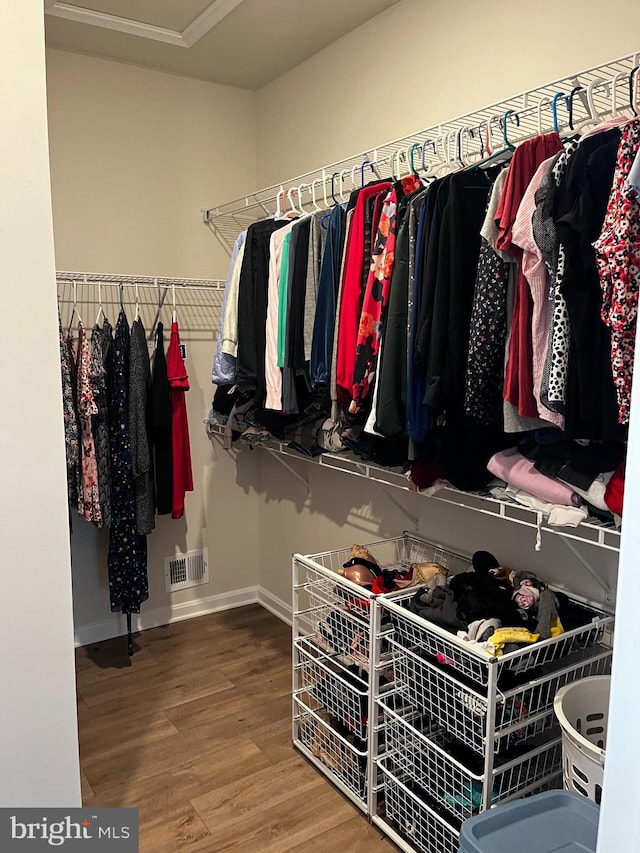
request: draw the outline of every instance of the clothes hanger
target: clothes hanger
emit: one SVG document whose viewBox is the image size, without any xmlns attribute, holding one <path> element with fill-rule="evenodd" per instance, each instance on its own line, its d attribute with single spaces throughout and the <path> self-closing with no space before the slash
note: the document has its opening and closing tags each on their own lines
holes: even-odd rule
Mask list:
<svg viewBox="0 0 640 853">
<path fill-rule="evenodd" d="M 575 130 L 574 125 L 574 98 L 577 93 L 584 91 L 584 86 L 578 85 L 573 88 L 569 96 L 568 103 L 568 107 L 569 117 L 568 121 L 570 130 L 573 131 Z"/>
<path fill-rule="evenodd" d="M 420 147 L 420 143 L 413 143 L 408 147 L 407 152 L 407 160 L 409 164 L 410 174 L 418 177 L 418 172 L 414 160 L 414 152 Z"/>
<path fill-rule="evenodd" d="M 515 146 L 510 141 L 508 137 L 508 121 L 512 120 L 518 128 L 520 124 L 520 119 L 518 114 L 513 110 L 507 110 L 502 117 L 501 123 L 503 147 L 499 150 L 495 150 L 485 158 L 469 167 L 470 171 L 489 165 L 495 161 L 499 161 L 502 158 L 509 158 L 515 150 Z"/>
<path fill-rule="evenodd" d="M 338 177 L 338 173 L 334 172 L 331 176 L 331 197 L 333 201 L 334 205 L 338 205 L 339 203 L 335 196 L 335 178 Z"/>
<path fill-rule="evenodd" d="M 557 133 L 559 132 L 558 111 L 557 113 L 558 104 L 559 100 L 563 98 L 565 103 L 565 108 L 569 111 L 569 97 L 562 92 L 557 92 L 554 96 L 551 102 L 552 113 L 553 121 L 553 130 Z"/>
<path fill-rule="evenodd" d="M 317 183 L 323 179 L 317 178 L 312 182 L 310 186 L 311 200 L 314 207 L 314 212 L 319 212 L 323 210 L 318 203 L 316 197 L 316 190 L 315 188 Z"/>
<path fill-rule="evenodd" d="M 98 280 L 98 298 L 99 306 L 95 322 L 95 326 L 99 326 L 99 324 L 101 317 L 105 320 L 107 319 L 103 308 L 102 297 L 102 292 L 101 287 L 102 283 Z M 86 274 L 85 276 L 85 283 L 86 281 Z"/>
<path fill-rule="evenodd" d="M 607 81 L 600 79 L 595 79 L 587 85 L 586 90 L 587 109 L 589 114 L 579 123 L 575 129 L 577 133 L 582 133 L 591 126 L 595 127 L 600 123 L 602 118 L 599 114 L 595 103 L 594 90 L 599 86 L 608 85 Z"/>
<path fill-rule="evenodd" d="M 309 189 L 309 185 L 304 183 L 300 183 L 296 189 L 298 201 L 298 206 L 300 210 L 301 215 L 307 215 L 308 212 L 304 209 L 302 202 L 303 188 Z"/>
<path fill-rule="evenodd" d="M 292 193 L 293 194 L 297 192 L 297 187 L 292 187 L 287 191 L 286 195 L 289 202 L 290 209 L 290 213 L 294 216 L 300 215 L 300 211 L 297 209 L 292 197 Z"/>
<path fill-rule="evenodd" d="M 172 282 L 172 323 L 177 323 L 176 307 L 175 292 L 175 282 Z"/>
<path fill-rule="evenodd" d="M 119 287 L 119 299 L 121 312 L 125 313 L 126 314 L 124 306 L 124 283 L 120 282 Z"/>
<path fill-rule="evenodd" d="M 276 196 L 276 205 L 275 218 L 277 219 L 283 217 L 284 213 L 282 206 L 282 203 L 284 195 L 284 188 L 282 184 Z"/>
<path fill-rule="evenodd" d="M 138 286 L 138 282 L 135 282 L 135 304 L 134 321 L 139 321 L 139 299 Z"/>
<path fill-rule="evenodd" d="M 619 115 L 617 100 L 617 89 L 618 81 L 622 80 L 626 81 L 628 78 L 627 72 L 617 72 L 611 80 L 611 87 L 612 91 L 611 96 L 611 113 L 614 118 L 618 118 L 620 114 Z M 626 110 L 626 106 L 622 108 Z"/>
<path fill-rule="evenodd" d="M 162 306 L 163 300 L 161 296 L 160 286 L 157 277 L 155 277 L 154 282 L 157 292 L 157 297 L 158 303 L 156 321 L 155 325 L 157 329 L 158 324 L 162 323 Z"/>
<path fill-rule="evenodd" d="M 423 144 L 421 150 L 421 161 L 422 171 L 426 173 L 430 170 L 426 162 L 426 148 L 429 144 L 433 149 L 434 156 L 437 157 L 437 153 L 436 142 L 431 139 L 426 139 Z M 435 179 L 436 175 L 426 175 L 427 179 Z"/>
<path fill-rule="evenodd" d="M 77 284 L 76 279 L 72 280 L 73 298 L 73 305 L 70 320 L 69 326 L 67 331 L 67 335 L 71 334 L 74 317 L 74 315 L 77 319 L 78 323 L 83 325 L 82 319 L 79 313 L 77 306 Z"/>
<path fill-rule="evenodd" d="M 372 172 L 376 173 L 374 168 L 371 162 L 367 158 L 360 164 L 361 184 L 362 189 L 365 185 L 364 173 L 366 167 L 371 167 Z"/>
<path fill-rule="evenodd" d="M 634 117 L 638 117 L 638 112 L 636 108 L 636 80 L 637 74 L 640 69 L 640 66 L 635 66 L 631 71 L 629 75 L 629 104 L 633 113 Z"/>
</svg>

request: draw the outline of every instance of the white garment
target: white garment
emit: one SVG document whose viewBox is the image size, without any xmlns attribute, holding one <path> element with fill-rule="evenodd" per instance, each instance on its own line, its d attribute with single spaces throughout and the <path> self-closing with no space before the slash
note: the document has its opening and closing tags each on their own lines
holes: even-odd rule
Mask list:
<svg viewBox="0 0 640 853">
<path fill-rule="evenodd" d="M 277 411 L 282 411 L 282 371 L 278 364 L 278 346 L 279 284 L 283 245 L 286 234 L 292 231 L 295 220 L 274 232 L 270 238 L 269 251 L 267 313 L 265 333 L 265 365 L 266 395 L 265 408 Z"/>
<path fill-rule="evenodd" d="M 229 291 L 222 330 L 222 352 L 237 358 L 238 334 L 238 300 L 240 276 L 246 245 L 246 240 L 242 245 L 238 253 L 233 271 L 227 284 Z"/>
<path fill-rule="evenodd" d="M 588 490 L 583 490 L 570 483 L 567 484 L 579 495 L 595 507 L 604 511 L 610 511 L 605 499 L 605 492 L 608 484 L 614 472 L 609 472 L 597 475 L 592 484 Z"/>
</svg>

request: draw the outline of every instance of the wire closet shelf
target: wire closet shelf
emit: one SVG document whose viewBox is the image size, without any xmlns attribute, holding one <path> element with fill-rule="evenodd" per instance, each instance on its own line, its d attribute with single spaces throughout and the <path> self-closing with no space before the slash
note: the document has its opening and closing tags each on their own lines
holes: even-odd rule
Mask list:
<svg viewBox="0 0 640 853">
<path fill-rule="evenodd" d="M 58 271 L 56 275 L 61 320 L 65 327 L 73 321 L 74 313 L 84 318 L 86 323 L 93 322 L 94 307 L 113 320 L 122 306 L 132 317 L 139 316 L 148 331 L 148 338 L 152 338 L 159 318 L 168 323 L 176 312 L 182 334 L 186 333 L 210 340 L 215 337 L 224 293 L 225 281 L 211 279 L 173 278 L 122 274 Z"/>
<path fill-rule="evenodd" d="M 229 253 L 238 233 L 259 219 L 290 207 L 296 210 L 311 210 L 314 205 L 328 207 L 376 175 L 400 177 L 413 171 L 422 174 L 451 170 L 481 160 L 489 148 L 495 151 L 506 138 L 516 144 L 541 132 L 570 129 L 587 120 L 627 111 L 636 112 L 637 100 L 636 91 L 640 53 L 634 53 L 570 75 L 375 147 L 228 202 L 202 211 L 203 221 Z"/>
</svg>

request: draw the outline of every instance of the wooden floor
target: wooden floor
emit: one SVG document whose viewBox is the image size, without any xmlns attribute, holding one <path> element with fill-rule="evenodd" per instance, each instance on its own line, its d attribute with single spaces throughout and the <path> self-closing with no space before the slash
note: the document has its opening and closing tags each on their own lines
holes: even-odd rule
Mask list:
<svg viewBox="0 0 640 853">
<path fill-rule="evenodd" d="M 78 713 L 84 805 L 139 807 L 142 853 L 215 853 L 219 851 L 321 853 L 391 853 L 395 848 L 291 746 L 291 714 L 290 629 L 257 604 L 150 630 L 136 637 L 136 653 L 130 662 L 123 638 L 77 650 Z"/>
</svg>

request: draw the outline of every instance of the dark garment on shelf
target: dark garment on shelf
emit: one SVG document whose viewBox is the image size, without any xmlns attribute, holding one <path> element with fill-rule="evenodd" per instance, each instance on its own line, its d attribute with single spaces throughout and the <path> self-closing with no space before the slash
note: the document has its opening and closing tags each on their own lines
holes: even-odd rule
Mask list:
<svg viewBox="0 0 640 853">
<path fill-rule="evenodd" d="M 164 349 L 163 328 L 162 322 L 158 322 L 156 334 L 156 345 L 153 363 L 152 381 L 150 395 L 150 430 L 153 455 L 153 465 L 155 485 L 155 501 L 158 515 L 170 514 L 172 510 L 172 437 L 170 388 L 168 379 L 166 357 Z"/>
<path fill-rule="evenodd" d="M 592 244 L 601 232 L 613 179 L 620 136 L 619 127 L 582 140 L 570 161 L 556 195 L 554 212 L 558 238 L 565 251 L 566 261 L 560 291 L 566 300 L 570 323 L 571 343 L 569 357 L 565 407 L 565 432 L 574 438 L 607 439 L 623 438 L 626 430 L 618 424 L 618 409 L 611 362 L 611 332 L 601 319 L 602 293 Z"/>
<path fill-rule="evenodd" d="M 113 350 L 113 365 L 109 386 L 109 406 L 112 484 L 111 501 L 111 524 L 109 541 L 108 562 L 111 611 L 127 613 L 138 613 L 142 602 L 148 598 L 147 560 L 147 548 L 146 537 L 138 534 L 136 528 L 136 509 L 129 438 L 128 397 L 129 327 L 126 316 L 121 310 L 116 327 Z"/>
<path fill-rule="evenodd" d="M 272 233 L 287 224 L 286 220 L 265 220 L 252 224 L 248 230 L 240 276 L 238 298 L 238 345 L 236 369 L 236 383 L 241 392 L 254 391 L 257 402 L 262 403 L 266 391 L 265 366 L 266 322 L 267 313 L 269 242 Z"/>
<path fill-rule="evenodd" d="M 560 479 L 587 492 L 598 474 L 614 471 L 625 457 L 626 449 L 624 442 L 597 442 L 585 445 L 565 439 L 549 444 L 540 444 L 533 437 L 528 437 L 519 442 L 518 449 L 521 454 L 533 462 L 535 468 L 546 476 Z"/>
<path fill-rule="evenodd" d="M 136 503 L 136 520 L 137 532 L 142 535 L 149 534 L 154 528 L 154 500 L 150 445 L 147 419 L 151 376 L 148 349 L 144 327 L 141 320 L 137 318 L 131 326 L 129 373 L 129 434 Z"/>
<path fill-rule="evenodd" d="M 329 384 L 330 378 L 335 326 L 337 296 L 339 284 L 341 260 L 345 234 L 345 224 L 346 214 L 343 205 L 336 205 L 329 216 L 325 248 L 322 258 L 313 333 L 310 369 L 310 377 L 313 384 Z"/>
</svg>

